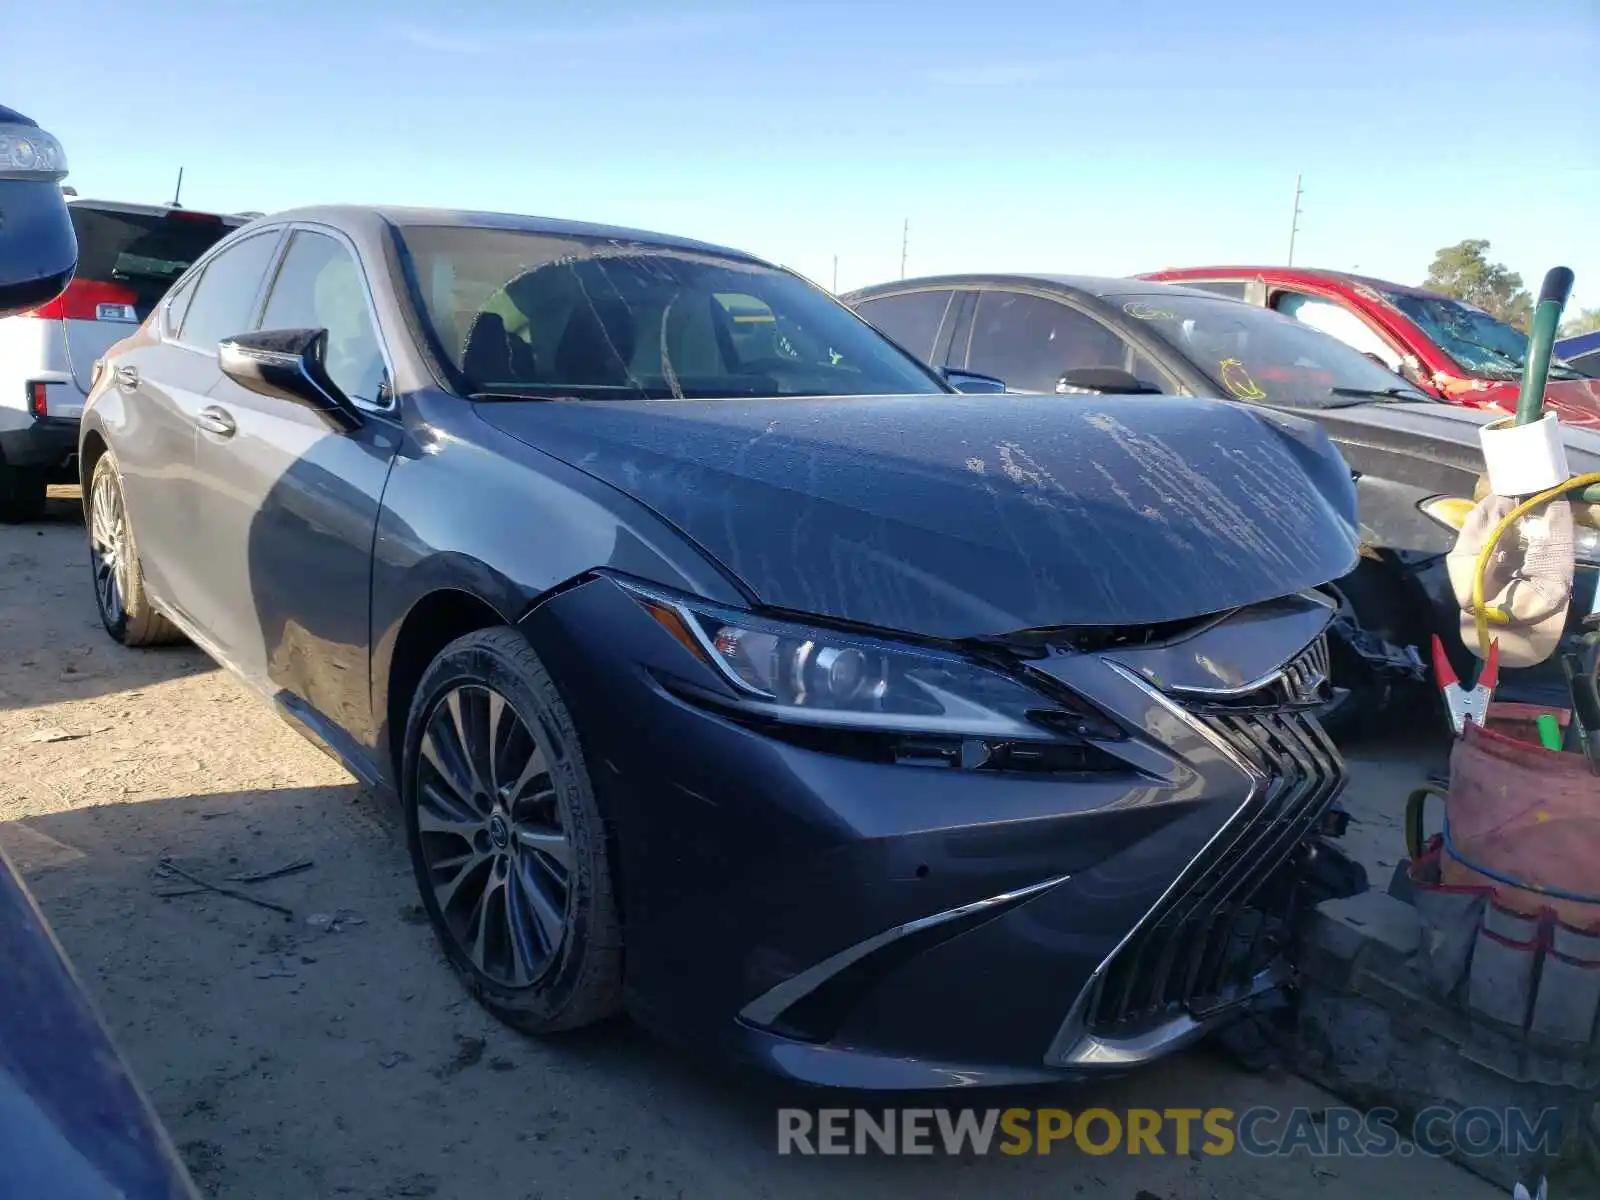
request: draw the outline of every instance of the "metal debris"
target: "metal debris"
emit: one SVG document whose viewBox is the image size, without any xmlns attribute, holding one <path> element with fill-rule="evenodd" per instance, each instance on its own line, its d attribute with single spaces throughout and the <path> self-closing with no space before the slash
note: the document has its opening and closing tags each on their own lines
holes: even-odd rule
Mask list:
<svg viewBox="0 0 1600 1200">
<path fill-rule="evenodd" d="M 159 860 L 156 872 L 159 877 L 177 876 L 194 885 L 196 889 L 230 897 L 258 907 L 277 912 L 291 919 L 294 915 L 293 910 L 285 906 L 253 896 L 233 888 L 213 883 L 181 868 L 168 857 L 163 857 Z M 163 899 L 175 894 L 193 894 L 194 889 L 183 889 L 177 892 L 157 892 Z"/>
</svg>

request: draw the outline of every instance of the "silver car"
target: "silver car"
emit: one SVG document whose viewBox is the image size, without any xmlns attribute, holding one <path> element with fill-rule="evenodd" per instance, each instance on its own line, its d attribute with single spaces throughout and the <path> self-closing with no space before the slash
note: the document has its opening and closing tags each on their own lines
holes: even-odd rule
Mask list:
<svg viewBox="0 0 1600 1200">
<path fill-rule="evenodd" d="M 72 481 L 79 421 L 95 364 L 111 346 L 133 332 L 193 261 L 248 218 L 243 215 L 223 216 L 176 207 L 74 199 L 67 205 L 81 251 L 78 270 L 69 288 L 54 300 L 20 315 L 0 319 L 0 522 L 35 520 L 42 510 L 48 483 Z"/>
</svg>

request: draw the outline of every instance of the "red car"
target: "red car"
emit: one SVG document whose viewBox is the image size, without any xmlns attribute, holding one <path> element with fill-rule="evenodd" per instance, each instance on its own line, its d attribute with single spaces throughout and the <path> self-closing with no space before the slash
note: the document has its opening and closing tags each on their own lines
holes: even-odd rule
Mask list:
<svg viewBox="0 0 1600 1200">
<path fill-rule="evenodd" d="M 1185 284 L 1267 306 L 1332 335 L 1381 362 L 1419 388 L 1449 403 L 1514 412 L 1526 354 L 1527 335 L 1469 303 L 1410 286 L 1334 271 L 1285 267 L 1232 266 L 1171 269 L 1144 274 L 1139 278 Z M 1563 364 L 1552 363 L 1545 399 L 1569 425 L 1600 426 L 1600 381 Z"/>
</svg>

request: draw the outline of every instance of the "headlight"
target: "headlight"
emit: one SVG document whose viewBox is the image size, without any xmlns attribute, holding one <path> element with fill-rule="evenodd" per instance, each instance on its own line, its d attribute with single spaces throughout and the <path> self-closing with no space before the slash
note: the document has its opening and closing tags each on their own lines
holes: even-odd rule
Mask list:
<svg viewBox="0 0 1600 1200">
<path fill-rule="evenodd" d="M 34 125 L 0 119 L 0 179 L 28 181 L 57 181 L 68 174 L 66 157 L 61 145 L 53 136 Z"/>
<path fill-rule="evenodd" d="M 1440 496 L 1422 502 L 1420 508 L 1422 512 L 1443 526 L 1459 532 L 1475 505 L 1474 501 L 1457 497 Z M 1600 531 L 1589 526 L 1574 524 L 1574 556 L 1576 566 L 1588 569 L 1600 569 Z"/>
<path fill-rule="evenodd" d="M 741 694 L 736 706 L 742 711 L 792 723 L 869 731 L 939 735 L 1007 741 L 1052 741 L 1084 731 L 1085 715 L 1051 700 L 1018 680 L 959 655 L 763 618 L 624 584 L 667 631 L 727 680 Z M 1122 731 L 1100 719 L 1092 733 L 1115 738 Z"/>
</svg>

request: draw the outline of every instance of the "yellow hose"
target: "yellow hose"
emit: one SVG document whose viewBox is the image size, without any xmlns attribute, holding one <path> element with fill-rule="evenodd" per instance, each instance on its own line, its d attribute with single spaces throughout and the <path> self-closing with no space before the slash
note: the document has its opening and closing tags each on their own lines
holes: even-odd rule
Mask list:
<svg viewBox="0 0 1600 1200">
<path fill-rule="evenodd" d="M 1519 519 L 1533 509 L 1567 493 L 1600 483 L 1600 471 L 1574 477 L 1557 486 L 1522 501 L 1497 523 L 1476 560 L 1473 580 L 1472 609 L 1475 621 L 1480 657 L 1487 660 L 1491 645 L 1490 627 L 1491 621 L 1503 624 L 1509 623 L 1509 617 L 1499 610 L 1489 610 L 1485 603 L 1485 582 L 1489 563 L 1500 538 Z"/>
</svg>

